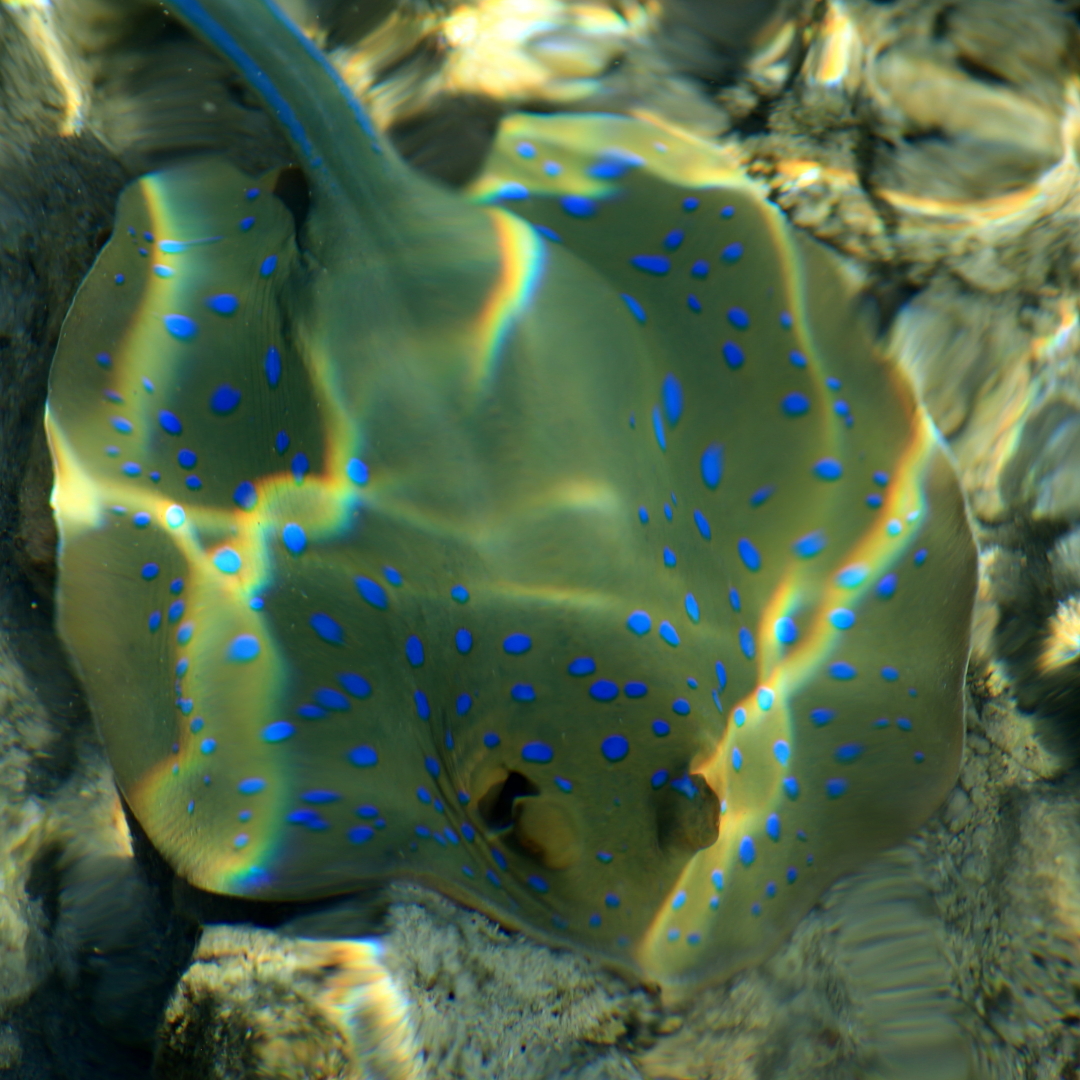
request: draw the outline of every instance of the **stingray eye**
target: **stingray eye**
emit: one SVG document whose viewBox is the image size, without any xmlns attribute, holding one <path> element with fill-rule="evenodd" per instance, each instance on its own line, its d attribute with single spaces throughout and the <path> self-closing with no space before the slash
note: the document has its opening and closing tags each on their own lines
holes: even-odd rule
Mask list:
<svg viewBox="0 0 1080 1080">
<path fill-rule="evenodd" d="M 485 824 L 493 831 L 501 831 L 510 828 L 514 823 L 514 809 L 516 801 L 525 797 L 536 797 L 539 793 L 539 787 L 519 771 L 501 772 L 478 800 L 478 811 Z"/>
<path fill-rule="evenodd" d="M 701 774 L 692 774 L 666 784 L 654 794 L 657 820 L 658 840 L 662 849 L 671 852 L 695 852 L 712 846 L 719 836 L 720 805 L 718 796 Z"/>
</svg>

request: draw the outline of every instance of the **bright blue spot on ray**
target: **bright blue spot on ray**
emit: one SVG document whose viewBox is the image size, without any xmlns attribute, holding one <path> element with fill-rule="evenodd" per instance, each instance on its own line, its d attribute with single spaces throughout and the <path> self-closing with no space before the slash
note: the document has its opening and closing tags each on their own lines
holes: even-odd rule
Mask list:
<svg viewBox="0 0 1080 1080">
<path fill-rule="evenodd" d="M 798 637 L 798 629 L 795 623 L 790 617 L 784 616 L 777 620 L 775 624 L 775 633 L 778 641 L 785 645 L 794 643 Z"/>
<path fill-rule="evenodd" d="M 472 704 L 472 699 L 470 695 L 466 694 L 462 694 L 457 697 L 455 704 L 456 711 L 459 716 L 465 716 L 469 711 Z"/>
<path fill-rule="evenodd" d="M 689 702 L 685 699 L 679 698 L 674 701 L 672 707 L 673 711 L 678 715 L 682 716 L 689 715 L 691 708 Z"/>
<path fill-rule="evenodd" d="M 676 566 L 676 557 L 672 549 L 665 547 L 663 550 L 663 561 L 665 566 L 670 568 Z"/>
<path fill-rule="evenodd" d="M 377 609 L 384 610 L 388 607 L 388 595 L 380 584 L 368 577 L 357 577 L 354 582 L 361 596 L 366 602 Z"/>
<path fill-rule="evenodd" d="M 667 234 L 663 241 L 663 246 L 668 250 L 674 251 L 678 249 L 684 238 L 685 234 L 683 230 L 673 230 Z"/>
<path fill-rule="evenodd" d="M 883 577 L 877 585 L 876 592 L 881 599 L 887 599 L 892 597 L 895 593 L 897 585 L 897 578 L 895 574 L 888 574 Z"/>
<path fill-rule="evenodd" d="M 738 851 L 740 860 L 746 867 L 750 866 L 754 862 L 756 855 L 755 847 L 753 841 L 750 837 L 746 836 L 740 842 Z"/>
<path fill-rule="evenodd" d="M 646 696 L 647 692 L 647 684 L 639 682 L 627 682 L 624 687 L 624 692 L 628 698 L 640 698 Z"/>
<path fill-rule="evenodd" d="M 739 630 L 738 636 L 740 647 L 744 655 L 748 659 L 753 659 L 755 654 L 755 648 L 752 633 L 745 627 Z"/>
<path fill-rule="evenodd" d="M 649 515 L 647 509 L 643 506 L 639 508 L 638 513 L 639 519 L 642 524 L 647 524 L 649 520 Z"/>
<path fill-rule="evenodd" d="M 651 780 L 651 785 L 653 789 L 658 789 L 664 786 L 667 782 L 670 775 L 667 770 L 661 769 L 653 773 Z"/>
<path fill-rule="evenodd" d="M 829 672 L 832 677 L 839 680 L 847 681 L 855 678 L 857 673 L 855 668 L 851 665 L 845 662 L 835 662 L 829 666 Z"/>
<path fill-rule="evenodd" d="M 378 757 L 376 751 L 369 746 L 358 746 L 349 752 L 348 757 L 351 763 L 357 767 L 371 767 L 376 765 L 378 761 Z"/>
<path fill-rule="evenodd" d="M 309 621 L 312 628 L 321 639 L 329 644 L 340 645 L 344 644 L 344 632 L 340 624 L 330 616 L 323 613 L 314 613 Z"/>
<path fill-rule="evenodd" d="M 781 407 L 784 413 L 791 417 L 797 417 L 807 414 L 810 408 L 810 403 L 809 399 L 806 395 L 799 393 L 791 393 L 784 397 L 781 403 Z"/>
<path fill-rule="evenodd" d="M 515 684 L 511 690 L 511 696 L 513 700 L 520 702 L 530 702 L 536 700 L 536 694 L 534 689 L 531 685 L 525 684 Z"/>
<path fill-rule="evenodd" d="M 677 632 L 670 622 L 664 621 L 660 623 L 659 631 L 659 635 L 665 642 L 673 647 L 678 646 L 680 640 Z"/>
<path fill-rule="evenodd" d="M 256 794 L 264 790 L 266 786 L 265 780 L 258 778 L 248 778 L 239 782 L 237 789 L 240 794 L 247 795 L 251 795 Z"/>
<path fill-rule="evenodd" d="M 670 269 L 670 260 L 662 256 L 646 255 L 639 255 L 633 257 L 629 260 L 632 266 L 644 272 L 656 275 L 666 275 Z"/>
<path fill-rule="evenodd" d="M 836 577 L 836 581 L 841 587 L 848 588 L 855 588 L 865 580 L 867 573 L 867 568 L 859 564 L 855 564 L 841 570 Z"/>
<path fill-rule="evenodd" d="M 774 743 L 773 751 L 777 761 L 782 765 L 786 765 L 790 759 L 790 748 L 788 743 L 782 739 Z"/>
<path fill-rule="evenodd" d="M 766 834 L 774 841 L 779 841 L 781 833 L 781 825 L 779 816 L 775 814 L 771 814 L 767 819 L 766 824 Z"/>
<path fill-rule="evenodd" d="M 358 459 L 353 458 L 347 463 L 346 472 L 350 480 L 359 486 L 363 486 L 368 482 L 369 476 L 369 471 L 367 465 Z"/>
<path fill-rule="evenodd" d="M 230 385 L 221 385 L 214 392 L 210 400 L 210 408 L 215 414 L 224 416 L 233 412 L 239 405 L 241 398 L 240 392 Z"/>
<path fill-rule="evenodd" d="M 917 567 L 921 566 L 925 562 L 927 555 L 926 549 L 920 549 L 915 554 L 913 558 L 913 565 Z"/>
<path fill-rule="evenodd" d="M 159 568 L 157 564 L 153 563 L 145 563 L 141 571 L 141 576 L 144 580 L 149 581 L 153 580 L 158 576 Z"/>
<path fill-rule="evenodd" d="M 555 243 L 561 243 L 561 236 L 553 229 L 544 225 L 534 223 L 533 227 L 536 232 L 543 237 Z"/>
<path fill-rule="evenodd" d="M 651 630 L 651 618 L 645 611 L 636 611 L 631 614 L 627 621 L 627 627 L 634 633 L 638 635 L 643 635 Z"/>
<path fill-rule="evenodd" d="M 834 459 L 826 458 L 816 463 L 813 467 L 813 473 L 820 479 L 828 481 L 833 481 L 839 479 L 842 475 L 843 470 L 840 462 Z"/>
<path fill-rule="evenodd" d="M 865 748 L 862 744 L 856 743 L 846 743 L 838 746 L 834 753 L 835 760 L 840 763 L 850 763 L 856 761 L 862 754 Z"/>
<path fill-rule="evenodd" d="M 423 720 L 428 720 L 430 717 L 430 706 L 426 695 L 421 691 L 414 692 L 414 701 L 418 717 Z"/>
<path fill-rule="evenodd" d="M 707 540 L 711 540 L 711 528 L 709 523 L 704 514 L 699 510 L 693 510 L 693 517 L 699 532 L 703 539 Z"/>
<path fill-rule="evenodd" d="M 344 673 L 339 676 L 339 682 L 346 691 L 353 696 L 362 699 L 369 697 L 372 691 L 370 683 L 360 675 L 353 673 Z"/>
<path fill-rule="evenodd" d="M 704 260 L 698 260 L 691 266 L 691 275 L 698 278 L 706 278 L 709 271 L 709 263 Z"/>
<path fill-rule="evenodd" d="M 164 326 L 170 335 L 180 340 L 191 340 L 197 335 L 198 327 L 195 321 L 187 316 L 176 314 L 169 314 L 164 317 Z"/>
<path fill-rule="evenodd" d="M 488 732 L 483 737 L 483 744 L 489 749 L 493 749 L 500 745 L 501 741 L 499 735 L 493 732 Z"/>
<path fill-rule="evenodd" d="M 264 363 L 265 372 L 268 383 L 271 388 L 276 388 L 280 381 L 282 370 L 280 351 L 275 346 L 270 346 L 267 351 Z"/>
<path fill-rule="evenodd" d="M 263 737 L 265 741 L 273 743 L 282 741 L 291 737 L 294 733 L 295 729 L 292 724 L 284 721 L 279 721 L 269 725 L 263 729 Z"/>
<path fill-rule="evenodd" d="M 659 407 L 655 407 L 652 411 L 653 430 L 658 444 L 662 451 L 666 451 L 666 439 L 661 412 Z"/>
<path fill-rule="evenodd" d="M 601 744 L 601 752 L 606 759 L 611 762 L 619 762 L 627 756 L 629 749 L 628 739 L 621 735 L 612 735 L 605 738 Z"/>
<path fill-rule="evenodd" d="M 373 829 L 367 826 L 356 826 L 348 831 L 347 835 L 350 842 L 357 844 L 365 842 L 373 838 L 375 834 Z"/>
<path fill-rule="evenodd" d="M 593 200 L 579 195 L 566 195 L 561 201 L 561 205 L 565 213 L 578 218 L 587 218 L 595 215 L 597 207 Z"/>
<path fill-rule="evenodd" d="M 450 594 L 455 601 L 463 604 L 467 602 L 469 598 L 469 594 L 467 589 L 460 585 L 456 585 L 451 589 Z"/>
<path fill-rule="evenodd" d="M 341 796 L 337 793 L 332 791 L 321 789 L 315 789 L 304 792 L 301 796 L 301 801 L 313 805 L 325 805 L 338 801 Z"/>
<path fill-rule="evenodd" d="M 810 711 L 810 720 L 817 726 L 823 726 L 829 723 L 836 715 L 834 710 L 823 708 L 816 708 Z"/>
<path fill-rule="evenodd" d="M 797 780 L 793 777 L 786 777 L 782 785 L 788 798 L 793 800 L 797 798 L 799 793 L 799 785 Z"/>
<path fill-rule="evenodd" d="M 669 424 L 673 427 L 678 423 L 683 411 L 683 393 L 681 383 L 671 373 L 664 377 L 662 388 L 662 397 L 664 408 Z"/>
<path fill-rule="evenodd" d="M 241 567 L 241 561 L 240 557 L 234 550 L 226 548 L 214 556 L 214 563 L 218 570 L 224 573 L 232 574 L 238 572 Z"/>
<path fill-rule="evenodd" d="M 669 504 L 665 503 L 663 507 L 664 516 L 670 522 L 673 518 L 673 512 L 671 507 Z"/>
<path fill-rule="evenodd" d="M 685 211 L 690 212 L 697 209 L 699 205 L 699 199 L 695 197 L 689 196 L 683 200 L 682 206 Z"/>
<path fill-rule="evenodd" d="M 769 687 L 760 687 L 757 693 L 757 698 L 758 706 L 764 711 L 769 711 L 775 700 L 775 694 Z"/>
<path fill-rule="evenodd" d="M 729 602 L 733 611 L 739 612 L 741 609 L 741 599 L 737 590 L 732 587 L 729 591 Z"/>
<path fill-rule="evenodd" d="M 274 445 L 276 451 L 279 455 L 283 454 L 288 448 L 290 441 L 288 434 L 285 430 L 280 430 L 275 437 Z"/>
<path fill-rule="evenodd" d="M 159 421 L 162 428 L 168 435 L 178 435 L 182 433 L 182 424 L 178 417 L 170 411 L 164 410 L 159 413 Z"/>
<path fill-rule="evenodd" d="M 729 367 L 733 369 L 741 368 L 745 360 L 744 353 L 741 347 L 735 343 L 730 341 L 725 341 L 722 347 L 722 353 L 725 360 Z"/>
<path fill-rule="evenodd" d="M 594 673 L 596 669 L 596 665 L 593 659 L 586 657 L 580 657 L 572 661 L 568 666 L 568 673 L 573 676 L 582 676 Z"/>
<path fill-rule="evenodd" d="M 307 543 L 305 534 L 303 530 L 298 524 L 292 523 L 288 523 L 284 528 L 282 534 L 283 541 L 288 550 L 295 555 L 302 553 L 305 549 Z"/>
<path fill-rule="evenodd" d="M 829 620 L 833 627 L 840 630 L 846 630 L 850 628 L 855 624 L 856 618 L 853 612 L 847 609 L 840 608 L 831 612 L 829 616 Z"/>
<path fill-rule="evenodd" d="M 717 660 L 715 667 L 715 671 L 720 690 L 722 691 L 726 688 L 727 682 L 727 676 L 726 669 L 723 663 Z"/>
<path fill-rule="evenodd" d="M 420 639 L 417 636 L 413 635 L 407 639 L 405 647 L 406 656 L 408 661 L 413 668 L 423 666 L 424 660 L 424 648 Z"/>
<path fill-rule="evenodd" d="M 873 473 L 873 481 L 880 486 L 887 486 L 889 478 L 887 473 L 880 471 Z"/>
<path fill-rule="evenodd" d="M 685 598 L 685 606 L 687 614 L 694 623 L 698 623 L 700 618 L 700 612 L 698 604 L 693 594 L 688 593 Z"/>
<path fill-rule="evenodd" d="M 737 242 L 733 242 L 725 247 L 722 252 L 722 258 L 726 261 L 732 263 L 737 262 L 743 253 L 743 245 Z"/>
<path fill-rule="evenodd" d="M 461 628 L 455 632 L 455 645 L 458 652 L 464 655 L 471 651 L 473 640 L 471 633 L 466 628 Z"/>
<path fill-rule="evenodd" d="M 255 487 L 248 480 L 240 483 L 236 489 L 233 496 L 234 501 L 241 509 L 250 510 L 255 506 L 257 499 L 257 495 Z"/>
<path fill-rule="evenodd" d="M 838 798 L 844 794 L 848 787 L 848 780 L 841 778 L 833 778 L 826 781 L 826 793 L 829 798 Z"/>
<path fill-rule="evenodd" d="M 383 566 L 383 573 L 389 584 L 395 587 L 401 586 L 403 581 L 402 575 L 395 568 L 388 566 Z"/>
<path fill-rule="evenodd" d="M 194 468 L 197 463 L 197 455 L 192 451 L 188 449 L 182 449 L 177 456 L 178 463 L 182 468 L 187 469 Z"/>
<path fill-rule="evenodd" d="M 667 722 L 657 719 L 652 722 L 652 730 L 657 737 L 666 737 L 670 732 L 670 726 Z"/>
<path fill-rule="evenodd" d="M 692 294 L 688 294 L 687 301 L 688 307 L 695 312 L 699 312 L 702 310 L 702 306 L 698 298 Z"/>
<path fill-rule="evenodd" d="M 789 359 L 792 365 L 799 368 L 805 368 L 807 365 L 807 360 L 804 354 L 796 350 L 789 353 Z"/>
<path fill-rule="evenodd" d="M 528 159 L 534 158 L 536 155 L 536 149 L 532 144 L 525 142 L 521 142 L 516 148 L 518 154 L 522 157 Z"/>
<path fill-rule="evenodd" d="M 742 561 L 748 570 L 755 572 L 759 570 L 761 566 L 761 562 L 760 555 L 752 543 L 747 538 L 743 538 L 738 541 L 737 547 L 739 555 Z"/>
<path fill-rule="evenodd" d="M 733 307 L 728 310 L 727 317 L 732 326 L 738 329 L 748 329 L 750 322 L 748 313 L 743 309 L 738 307 Z"/>
<path fill-rule="evenodd" d="M 716 489 L 722 477 L 723 469 L 723 448 L 718 444 L 712 444 L 706 448 L 701 457 L 701 473 L 704 484 L 711 489 Z"/>
<path fill-rule="evenodd" d="M 503 647 L 505 652 L 512 655 L 519 655 L 528 652 L 531 647 L 531 640 L 526 634 L 516 633 L 508 636 L 503 643 Z"/>
<path fill-rule="evenodd" d="M 550 763 L 553 759 L 553 751 L 551 747 L 542 742 L 532 742 L 524 744 L 521 754 L 523 760 L 534 763 Z"/>
<path fill-rule="evenodd" d="M 260 268 L 260 276 L 267 277 L 271 275 L 276 267 L 277 259 L 277 255 L 270 255 L 263 259 Z"/>
<path fill-rule="evenodd" d="M 598 680 L 590 686 L 589 693 L 593 699 L 602 702 L 608 702 L 614 700 L 618 694 L 618 685 L 610 680 Z"/>
<path fill-rule="evenodd" d="M 887 666 L 882 668 L 880 673 L 883 679 L 887 681 L 897 681 L 899 677 L 899 673 L 896 668 Z"/>
<path fill-rule="evenodd" d="M 239 304 L 237 297 L 233 295 L 225 293 L 216 295 L 206 300 L 206 306 L 216 313 L 225 316 L 229 316 L 233 314 L 237 311 Z"/>
<path fill-rule="evenodd" d="M 628 294 L 622 293 L 621 297 L 634 317 L 641 323 L 645 323 L 646 319 L 646 314 L 642 306 L 636 299 Z"/>
<path fill-rule="evenodd" d="M 804 558 L 810 558 L 824 550 L 827 542 L 825 533 L 819 530 L 806 535 L 793 543 L 793 549 L 798 555 Z"/>
<path fill-rule="evenodd" d="M 516 182 L 509 182 L 500 186 L 496 193 L 496 197 L 504 200 L 513 201 L 526 200 L 529 196 L 529 190 L 523 185 Z"/>
</svg>

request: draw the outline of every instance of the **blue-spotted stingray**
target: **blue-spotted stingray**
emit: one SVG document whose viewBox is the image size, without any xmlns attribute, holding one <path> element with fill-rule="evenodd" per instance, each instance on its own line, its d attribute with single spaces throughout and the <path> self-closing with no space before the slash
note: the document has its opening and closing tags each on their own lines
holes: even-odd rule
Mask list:
<svg viewBox="0 0 1080 1080">
<path fill-rule="evenodd" d="M 298 174 L 282 170 L 253 180 L 220 159 L 200 159 L 145 177 L 122 193 L 114 233 L 73 302 L 52 369 L 48 416 L 60 533 L 59 627 L 87 686 L 122 793 L 154 844 L 182 877 L 207 890 L 254 898 L 318 898 L 394 877 L 418 880 L 544 940 L 576 947 L 675 990 L 718 978 L 768 953 L 836 877 L 922 824 L 954 782 L 962 746 L 962 696 L 974 584 L 974 551 L 962 496 L 937 436 L 904 380 L 879 357 L 832 259 L 802 236 L 712 147 L 645 119 L 596 115 L 508 118 L 482 175 L 464 197 L 412 173 L 385 143 L 333 71 L 278 10 L 260 0 L 179 0 L 168 7 L 232 61 L 285 130 L 311 193 L 301 229 L 282 196 Z"/>
</svg>

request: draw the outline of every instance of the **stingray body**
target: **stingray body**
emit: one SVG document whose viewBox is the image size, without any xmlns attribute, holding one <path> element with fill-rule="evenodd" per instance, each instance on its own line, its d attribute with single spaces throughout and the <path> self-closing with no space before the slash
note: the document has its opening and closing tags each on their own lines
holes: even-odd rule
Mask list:
<svg viewBox="0 0 1080 1080">
<path fill-rule="evenodd" d="M 222 161 L 203 160 L 143 178 L 122 194 L 115 232 L 74 301 L 53 366 L 48 413 L 61 537 L 60 629 L 82 673 L 123 792 L 154 843 L 182 876 L 205 889 L 257 898 L 316 898 L 391 877 L 413 877 L 543 938 L 571 944 L 671 986 L 719 977 L 767 952 L 836 876 L 915 829 L 941 800 L 957 773 L 974 559 L 962 498 L 935 434 L 905 383 L 875 355 L 834 266 L 709 147 L 642 120 L 613 117 L 511 118 L 468 201 L 422 180 L 386 150 L 333 74 L 273 8 L 247 0 L 169 6 L 231 58 L 287 129 L 312 192 L 301 233 L 282 198 L 289 171 L 250 180 Z"/>
</svg>

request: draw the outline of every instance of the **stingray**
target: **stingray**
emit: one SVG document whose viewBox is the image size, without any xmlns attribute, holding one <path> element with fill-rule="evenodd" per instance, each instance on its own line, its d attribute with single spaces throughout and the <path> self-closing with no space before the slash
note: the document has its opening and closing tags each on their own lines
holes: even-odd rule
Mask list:
<svg viewBox="0 0 1080 1080">
<path fill-rule="evenodd" d="M 317 899 L 395 877 L 417 880 L 545 941 L 568 945 L 668 987 L 693 987 L 767 955 L 835 878 L 914 831 L 939 804 L 957 774 L 975 556 L 963 500 L 940 440 L 900 374 L 879 356 L 832 256 L 797 233 L 716 148 L 647 119 L 596 115 L 508 118 L 479 180 L 462 196 L 412 173 L 381 138 L 334 72 L 276 8 L 253 0 L 180 0 L 169 9 L 229 58 L 284 128 L 298 164 L 252 180 L 221 159 L 197 159 L 144 177 L 121 194 L 114 232 L 73 301 L 53 364 L 47 414 L 60 532 L 58 626 L 86 685 L 121 790 L 151 841 L 180 875 L 202 889 L 251 898 Z M 296 215 L 299 169 L 311 195 L 307 215 Z"/>
</svg>

